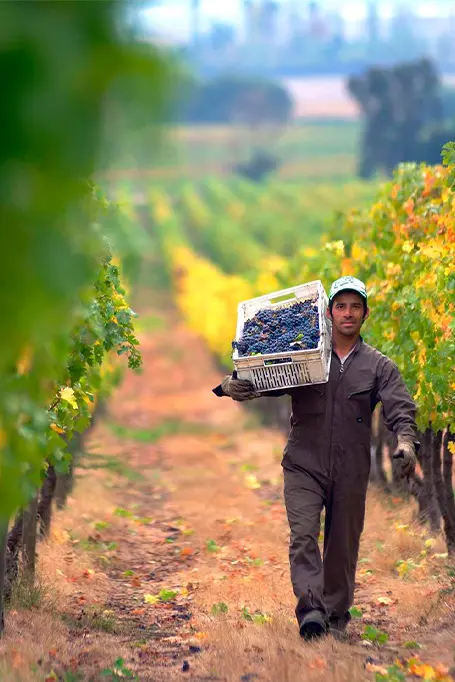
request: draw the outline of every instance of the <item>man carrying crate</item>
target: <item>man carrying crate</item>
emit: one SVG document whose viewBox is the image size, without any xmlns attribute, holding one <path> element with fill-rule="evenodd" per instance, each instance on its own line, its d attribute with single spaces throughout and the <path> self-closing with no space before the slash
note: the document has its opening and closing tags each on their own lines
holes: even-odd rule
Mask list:
<svg viewBox="0 0 455 682">
<path fill-rule="evenodd" d="M 332 283 L 327 314 L 332 323 L 332 356 L 328 383 L 257 393 L 250 382 L 228 375 L 214 391 L 217 396 L 228 396 L 237 401 L 249 400 L 257 397 L 290 395 L 292 399 L 291 429 L 283 458 L 285 504 L 290 528 L 290 561 L 293 589 L 298 600 L 296 611 L 301 636 L 307 640 L 330 632 L 341 638 L 350 619 L 349 610 L 353 602 L 356 568 L 360 538 L 364 526 L 365 503 L 370 467 L 371 416 L 377 403 L 382 402 L 385 423 L 396 435 L 398 444 L 392 459 L 399 475 L 407 479 L 413 474 L 416 464 L 416 439 L 415 406 L 394 363 L 378 351 L 365 343 L 360 335 L 361 327 L 369 315 L 365 284 L 354 277 L 343 277 Z M 324 548 L 322 561 L 318 543 L 321 513 L 325 506 Z"/>
</svg>

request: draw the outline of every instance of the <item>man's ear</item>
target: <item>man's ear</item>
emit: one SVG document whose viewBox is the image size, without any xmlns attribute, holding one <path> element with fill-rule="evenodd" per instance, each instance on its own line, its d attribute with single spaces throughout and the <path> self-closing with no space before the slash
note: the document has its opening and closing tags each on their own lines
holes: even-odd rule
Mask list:
<svg viewBox="0 0 455 682">
<path fill-rule="evenodd" d="M 332 315 L 329 307 L 327 307 L 326 310 L 326 315 L 327 319 L 332 320 Z"/>
<path fill-rule="evenodd" d="M 367 308 L 364 315 L 363 320 L 364 321 L 366 321 L 368 318 L 370 314 L 370 310 L 368 306 Z"/>
</svg>

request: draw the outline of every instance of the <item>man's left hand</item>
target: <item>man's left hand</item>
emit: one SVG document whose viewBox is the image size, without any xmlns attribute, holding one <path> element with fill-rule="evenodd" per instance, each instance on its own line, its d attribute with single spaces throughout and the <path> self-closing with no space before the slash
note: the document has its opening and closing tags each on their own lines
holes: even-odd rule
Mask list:
<svg viewBox="0 0 455 682">
<path fill-rule="evenodd" d="M 394 463 L 397 468 L 397 472 L 400 477 L 409 479 L 413 474 L 415 470 L 417 461 L 416 452 L 414 443 L 408 440 L 404 440 L 399 437 L 398 440 L 398 444 L 393 456 Z"/>
</svg>

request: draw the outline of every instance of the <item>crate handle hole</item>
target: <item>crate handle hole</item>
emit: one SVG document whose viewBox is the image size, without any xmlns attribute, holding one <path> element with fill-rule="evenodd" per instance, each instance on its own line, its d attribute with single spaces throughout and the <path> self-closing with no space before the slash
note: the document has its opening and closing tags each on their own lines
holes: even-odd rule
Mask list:
<svg viewBox="0 0 455 682">
<path fill-rule="evenodd" d="M 297 297 L 295 293 L 289 293 L 291 294 L 287 294 L 271 299 L 269 299 L 270 303 L 274 304 L 298 298 Z"/>
<path fill-rule="evenodd" d="M 290 357 L 288 358 L 282 358 L 266 360 L 264 362 L 264 366 L 276 365 L 291 364 L 292 364 L 292 358 Z"/>
</svg>

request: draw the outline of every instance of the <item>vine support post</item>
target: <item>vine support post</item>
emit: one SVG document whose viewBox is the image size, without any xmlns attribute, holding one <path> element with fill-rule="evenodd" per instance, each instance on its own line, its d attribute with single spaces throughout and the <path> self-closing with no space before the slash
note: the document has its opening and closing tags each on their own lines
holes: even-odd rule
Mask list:
<svg viewBox="0 0 455 682">
<path fill-rule="evenodd" d="M 4 609 L 5 598 L 4 597 L 6 577 L 7 551 L 8 527 L 8 520 L 2 519 L 4 520 L 0 520 L 0 636 L 2 635 L 5 626 Z"/>
<path fill-rule="evenodd" d="M 432 458 L 434 481 L 438 500 L 442 516 L 445 536 L 449 555 L 455 555 L 455 507 L 453 490 L 452 485 L 452 455 L 448 446 L 449 442 L 448 429 L 443 432 L 439 431 L 434 438 Z"/>
<path fill-rule="evenodd" d="M 22 547 L 23 563 L 24 577 L 33 584 L 35 578 L 36 558 L 37 529 L 38 498 L 36 494 L 23 513 L 23 542 Z"/>
<path fill-rule="evenodd" d="M 57 477 L 54 467 L 50 464 L 48 464 L 46 475 L 41 488 L 40 494 L 40 498 L 38 506 L 38 513 L 40 528 L 40 537 L 44 538 L 49 536 L 51 523 L 52 511 L 52 504 L 56 487 Z"/>
<path fill-rule="evenodd" d="M 67 447 L 68 451 L 71 455 L 68 471 L 57 475 L 55 490 L 55 498 L 58 509 L 61 509 L 65 506 L 67 499 L 72 490 L 74 483 L 74 467 L 78 456 L 81 451 L 83 438 L 81 433 L 75 432 Z"/>
<path fill-rule="evenodd" d="M 423 475 L 423 493 L 431 532 L 435 534 L 440 533 L 441 519 L 441 514 L 435 487 L 433 462 L 432 461 L 434 449 L 434 433 L 429 427 L 423 434 L 420 458 Z"/>
</svg>

